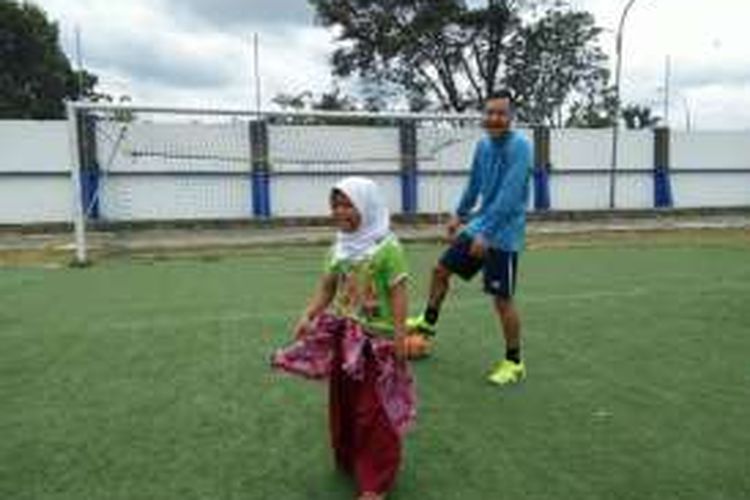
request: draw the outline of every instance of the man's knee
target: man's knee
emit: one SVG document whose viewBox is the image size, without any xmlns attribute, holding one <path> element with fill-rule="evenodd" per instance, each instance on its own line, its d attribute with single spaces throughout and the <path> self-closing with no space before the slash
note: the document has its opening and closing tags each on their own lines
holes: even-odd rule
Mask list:
<svg viewBox="0 0 750 500">
<path fill-rule="evenodd" d="M 452 273 L 449 269 L 445 267 L 442 263 L 438 263 L 433 270 L 433 275 L 436 280 L 446 284 L 449 282 Z"/>
</svg>

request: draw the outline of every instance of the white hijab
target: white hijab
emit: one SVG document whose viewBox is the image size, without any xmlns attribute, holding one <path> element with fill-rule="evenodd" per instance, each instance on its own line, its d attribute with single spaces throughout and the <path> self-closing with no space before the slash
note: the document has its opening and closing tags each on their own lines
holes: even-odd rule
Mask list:
<svg viewBox="0 0 750 500">
<path fill-rule="evenodd" d="M 360 227 L 354 232 L 349 233 L 338 230 L 337 239 L 334 248 L 334 259 L 339 260 L 351 260 L 358 261 L 371 255 L 376 248 L 378 243 L 391 234 L 390 227 L 390 214 L 376 183 L 368 178 L 352 176 L 344 179 L 336 184 L 333 188 L 344 193 L 349 199 L 358 211 L 361 217 Z"/>
</svg>

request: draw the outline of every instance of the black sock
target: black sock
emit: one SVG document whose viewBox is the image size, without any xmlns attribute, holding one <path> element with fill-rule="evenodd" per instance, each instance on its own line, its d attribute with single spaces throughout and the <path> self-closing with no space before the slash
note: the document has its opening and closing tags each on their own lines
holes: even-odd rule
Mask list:
<svg viewBox="0 0 750 500">
<path fill-rule="evenodd" d="M 521 356 L 520 347 L 515 347 L 517 348 L 507 348 L 506 351 L 506 359 L 512 361 L 516 363 L 520 363 L 521 361 Z"/>
<path fill-rule="evenodd" d="M 439 314 L 439 309 L 431 306 L 427 306 L 425 310 L 424 315 L 426 322 L 434 326 L 438 320 Z"/>
</svg>

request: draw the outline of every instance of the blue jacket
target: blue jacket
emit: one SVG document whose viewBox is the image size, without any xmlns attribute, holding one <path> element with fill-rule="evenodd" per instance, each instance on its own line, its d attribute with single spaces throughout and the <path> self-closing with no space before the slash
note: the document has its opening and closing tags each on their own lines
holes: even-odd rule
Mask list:
<svg viewBox="0 0 750 500">
<path fill-rule="evenodd" d="M 487 135 L 477 143 L 471 167 L 470 177 L 455 213 L 464 221 L 468 222 L 464 232 L 471 237 L 481 235 L 490 247 L 510 252 L 517 252 L 523 249 L 525 242 L 526 209 L 529 195 L 529 182 L 533 161 L 531 142 L 520 132 L 512 129 L 498 139 Z M 478 209 L 472 213 L 479 197 L 481 199 Z"/>
</svg>

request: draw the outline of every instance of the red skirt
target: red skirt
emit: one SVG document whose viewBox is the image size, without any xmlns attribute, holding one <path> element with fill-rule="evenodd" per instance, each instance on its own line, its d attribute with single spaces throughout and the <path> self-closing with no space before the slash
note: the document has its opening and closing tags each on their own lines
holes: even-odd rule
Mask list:
<svg viewBox="0 0 750 500">
<path fill-rule="evenodd" d="M 367 335 L 356 322 L 350 319 L 324 315 L 316 321 L 315 332 L 274 354 L 272 363 L 275 368 L 309 378 L 329 378 L 329 424 L 332 446 L 337 466 L 355 479 L 360 492 L 384 493 L 391 489 L 398 472 L 401 459 L 402 437 L 415 417 L 415 399 L 413 382 L 406 363 L 395 360 L 392 341 Z"/>
<path fill-rule="evenodd" d="M 385 493 L 392 487 L 399 469 L 401 458 L 401 437 L 394 429 L 380 401 L 376 385 L 377 375 L 377 366 L 371 354 L 367 351 L 363 354 L 365 358 L 364 378 L 360 380 L 353 379 L 341 367 L 341 363 L 335 363 L 330 378 L 329 407 L 329 422 L 332 445 L 337 466 L 342 470 L 355 478 L 360 493 L 365 492 Z M 341 344 L 337 343 L 335 359 L 341 359 Z"/>
</svg>

